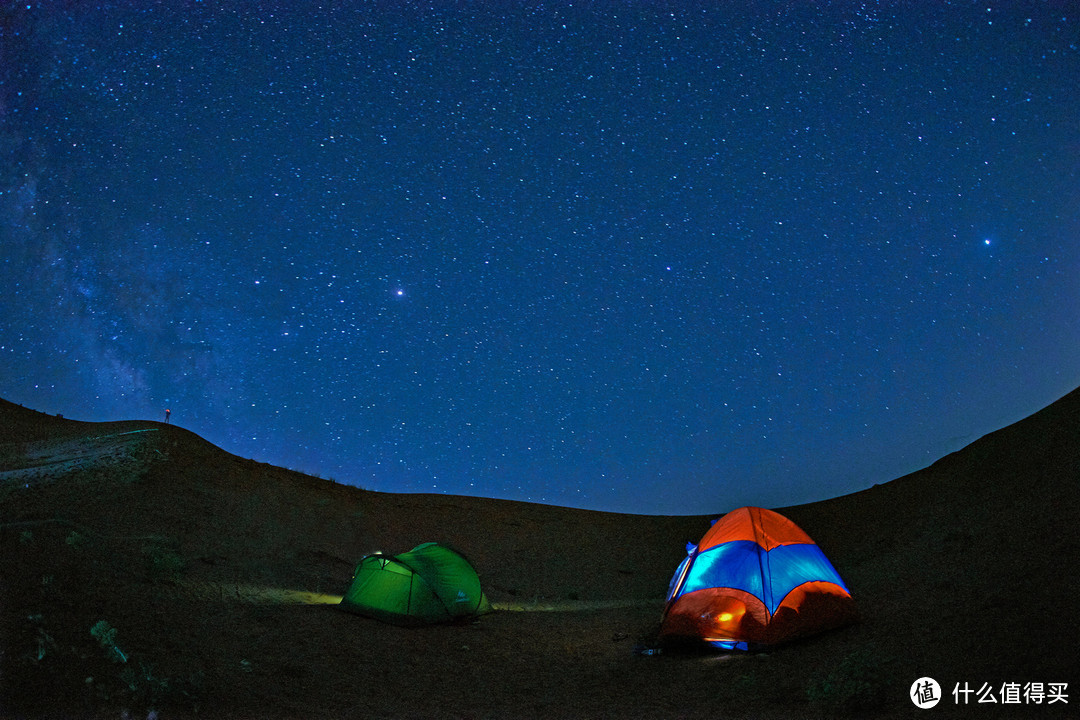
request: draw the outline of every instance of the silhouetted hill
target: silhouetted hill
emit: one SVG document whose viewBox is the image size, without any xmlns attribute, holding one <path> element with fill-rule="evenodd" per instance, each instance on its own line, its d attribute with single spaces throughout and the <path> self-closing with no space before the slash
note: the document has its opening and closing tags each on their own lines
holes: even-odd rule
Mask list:
<svg viewBox="0 0 1080 720">
<path fill-rule="evenodd" d="M 912 475 L 844 497 L 782 510 L 818 541 L 851 588 L 864 618 L 860 624 L 761 656 L 636 658 L 630 648 L 655 629 L 667 584 L 689 541 L 707 530 L 709 517 L 660 517 L 604 513 L 514 502 L 438 495 L 396 495 L 362 490 L 233 456 L 179 427 L 151 422 L 86 423 L 49 416 L 0 400 L 0 707 L 3 717 L 117 717 L 121 708 L 162 711 L 161 717 L 716 717 L 780 717 L 832 715 L 844 709 L 906 717 L 908 688 L 917 677 L 933 675 L 949 693 L 954 683 L 1065 682 L 1075 691 L 1075 646 L 1080 639 L 1071 574 L 1080 554 L 1074 530 L 1080 515 L 1080 396 L 1079 390 L 1023 421 L 996 432 Z M 341 612 L 330 604 L 346 587 L 357 559 L 374 549 L 397 553 L 429 539 L 451 544 L 472 560 L 498 612 L 470 625 L 405 630 Z M 1047 718 L 1070 706 L 1027 707 Z M 971 710 L 981 718 L 995 711 L 984 704 Z"/>
<path fill-rule="evenodd" d="M 856 589 L 865 619 L 893 639 L 911 671 L 922 666 L 924 674 L 968 679 L 1033 680 L 1061 677 L 1065 681 L 1075 679 L 1074 649 L 1080 639 L 1080 604 L 1074 594 L 1077 583 L 1072 571 L 1080 559 L 1080 539 L 1076 532 L 1080 516 L 1080 393 L 1079 389 L 1024 420 L 987 435 L 921 471 L 870 489 L 827 501 L 780 510 L 813 532 Z"/>
</svg>

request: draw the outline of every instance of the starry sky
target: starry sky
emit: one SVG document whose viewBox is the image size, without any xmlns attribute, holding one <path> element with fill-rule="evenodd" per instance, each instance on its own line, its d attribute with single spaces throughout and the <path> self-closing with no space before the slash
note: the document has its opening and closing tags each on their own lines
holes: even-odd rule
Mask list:
<svg viewBox="0 0 1080 720">
<path fill-rule="evenodd" d="M 80 420 L 171 419 L 235 454 L 379 491 L 465 494 L 641 514 L 705 514 L 750 504 L 776 507 L 828 498 L 894 479 L 1041 408 L 1080 384 L 1080 7 L 1070 2 L 483 2 L 170 0 L 75 2 L 25 0 L 0 7 L 0 398 Z"/>
</svg>

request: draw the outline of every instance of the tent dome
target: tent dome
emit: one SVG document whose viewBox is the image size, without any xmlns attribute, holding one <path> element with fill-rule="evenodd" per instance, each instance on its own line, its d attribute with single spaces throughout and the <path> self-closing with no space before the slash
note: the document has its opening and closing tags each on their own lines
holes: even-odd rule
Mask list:
<svg viewBox="0 0 1080 720">
<path fill-rule="evenodd" d="M 660 632 L 661 640 L 705 643 L 721 649 L 742 650 L 761 649 L 854 622 L 856 615 L 854 601 L 837 572 L 813 540 L 790 520 L 776 512 L 761 508 L 745 507 L 730 512 L 715 523 L 696 545 L 688 544 L 688 553 L 671 580 Z"/>
<path fill-rule="evenodd" d="M 458 552 L 437 543 L 425 543 L 397 556 L 375 554 L 364 557 L 357 566 L 353 579 L 341 602 L 343 609 L 395 624 L 404 625 L 432 624 L 472 617 L 490 611 L 491 607 L 481 588 L 479 578 L 471 564 Z"/>
</svg>

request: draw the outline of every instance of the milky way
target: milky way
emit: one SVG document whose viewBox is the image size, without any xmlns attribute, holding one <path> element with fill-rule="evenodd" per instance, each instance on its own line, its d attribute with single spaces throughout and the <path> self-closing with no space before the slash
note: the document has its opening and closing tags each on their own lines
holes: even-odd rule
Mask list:
<svg viewBox="0 0 1080 720">
<path fill-rule="evenodd" d="M 458 493 L 638 513 L 710 513 L 746 504 L 781 506 L 830 497 L 893 479 L 1040 408 L 1080 384 L 1080 22 L 1068 3 L 897 4 L 893 3 L 398 3 L 53 3 L 12 4 L 0 12 L 0 398 L 83 420 L 170 419 L 239 455 L 382 491 Z"/>
</svg>

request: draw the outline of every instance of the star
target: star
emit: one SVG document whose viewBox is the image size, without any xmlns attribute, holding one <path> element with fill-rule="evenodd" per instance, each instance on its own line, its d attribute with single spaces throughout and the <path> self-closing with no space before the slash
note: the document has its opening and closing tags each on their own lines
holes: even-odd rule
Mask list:
<svg viewBox="0 0 1080 720">
<path fill-rule="evenodd" d="M 17 170 L 0 174 L 0 216 L 14 218 L 1 233 L 0 350 L 0 398 L 91 419 L 157 418 L 165 406 L 235 454 L 392 491 L 437 490 L 648 513 L 712 512 L 718 505 L 793 505 L 885 482 L 957 448 L 942 439 L 984 434 L 1071 389 L 1080 329 L 1071 317 L 1076 286 L 1062 269 L 1077 256 L 1070 217 L 1060 210 L 1061 179 L 1075 175 L 1076 126 L 1062 120 L 1080 113 L 1068 16 L 1033 3 L 1029 13 L 1001 13 L 987 34 L 985 5 L 911 13 L 831 7 L 815 14 L 813 34 L 789 24 L 800 17 L 712 3 L 709 9 L 639 10 L 646 34 L 604 3 L 586 3 L 569 47 L 561 14 L 443 9 L 461 31 L 434 36 L 427 13 L 364 5 L 367 21 L 392 24 L 429 53 L 402 53 L 395 43 L 371 42 L 369 22 L 337 24 L 331 36 L 302 30 L 335 22 L 331 13 L 283 3 L 272 25 L 208 8 L 197 30 L 176 3 L 156 4 L 157 23 L 122 3 L 105 19 L 86 3 L 70 3 L 70 21 L 87 29 L 76 38 L 47 16 L 47 4 L 24 3 L 12 34 L 46 41 L 12 45 L 27 73 L 0 51 L 0 103 L 5 109 L 5 162 Z M 110 30 L 129 18 L 146 30 L 144 63 L 124 65 L 132 41 Z M 272 89 L 260 73 L 265 48 L 280 41 L 292 57 L 276 66 Z M 978 327 L 982 333 L 927 333 L 946 302 L 955 327 Z M 219 62 L 199 50 L 220 45 L 239 72 L 222 83 Z M 983 315 L 1006 289 L 1010 300 L 990 324 Z M 118 145 L 114 128 L 133 123 L 141 132 Z M 374 421 L 385 414 L 408 422 L 389 430 Z M 200 98 L 199 106 L 176 106 L 176 94 Z M 935 397 L 965 398 L 943 413 Z M 884 55 L 907 72 L 881 72 Z M 743 21 L 760 40 L 739 42 Z M 498 82 L 497 64 L 521 82 Z M 269 428 L 262 407 L 282 410 Z M 993 346 L 994 363 L 972 363 Z"/>
</svg>

